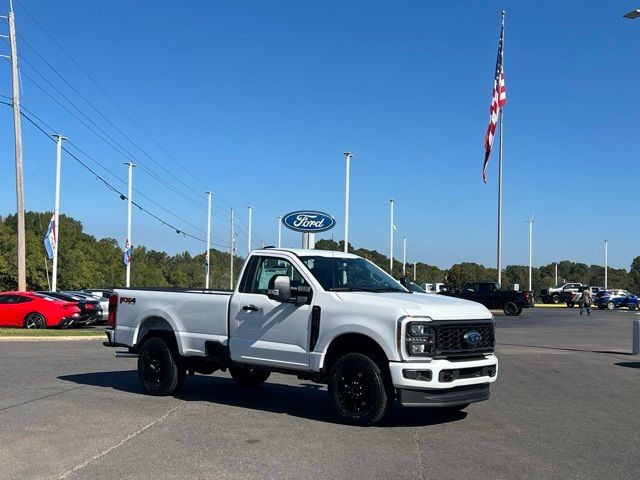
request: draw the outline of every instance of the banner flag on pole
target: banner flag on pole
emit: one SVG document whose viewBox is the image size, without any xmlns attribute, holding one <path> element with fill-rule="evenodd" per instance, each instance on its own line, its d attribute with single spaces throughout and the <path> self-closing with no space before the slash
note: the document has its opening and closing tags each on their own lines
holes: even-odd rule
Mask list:
<svg viewBox="0 0 640 480">
<path fill-rule="evenodd" d="M 44 238 L 44 246 L 47 253 L 48 258 L 51 259 L 54 257 L 54 251 L 56 247 L 55 228 L 55 220 L 53 214 L 49 223 L 47 231 Z"/>
<path fill-rule="evenodd" d="M 205 273 L 208 274 L 209 268 L 209 252 L 205 252 L 204 265 L 205 269 Z"/>
<path fill-rule="evenodd" d="M 123 261 L 125 266 L 129 265 L 131 261 L 132 251 L 132 246 L 129 241 L 128 238 L 125 243 Z"/>
<path fill-rule="evenodd" d="M 506 103 L 506 88 L 504 75 L 503 60 L 504 24 L 504 16 L 503 16 L 500 36 L 499 40 L 495 74 L 494 75 L 494 81 L 492 93 L 492 100 L 490 108 L 490 119 L 487 131 L 485 137 L 485 155 L 482 173 L 484 183 L 486 183 L 486 173 L 489 161 L 493 141 L 500 111 Z"/>
</svg>

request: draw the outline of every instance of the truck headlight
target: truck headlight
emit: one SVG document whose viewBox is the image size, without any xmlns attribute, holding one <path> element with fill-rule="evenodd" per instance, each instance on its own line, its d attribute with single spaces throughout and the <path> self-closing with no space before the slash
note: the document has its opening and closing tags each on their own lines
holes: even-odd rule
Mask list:
<svg viewBox="0 0 640 480">
<path fill-rule="evenodd" d="M 405 346 L 407 354 L 411 356 L 430 356 L 435 347 L 435 330 L 426 322 L 409 322 L 406 327 Z"/>
</svg>

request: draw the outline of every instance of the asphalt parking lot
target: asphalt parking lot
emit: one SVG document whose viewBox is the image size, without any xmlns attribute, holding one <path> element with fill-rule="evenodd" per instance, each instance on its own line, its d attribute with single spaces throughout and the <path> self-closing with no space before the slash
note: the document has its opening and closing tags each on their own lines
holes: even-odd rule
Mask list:
<svg viewBox="0 0 640 480">
<path fill-rule="evenodd" d="M 640 357 L 631 355 L 631 320 L 640 318 L 634 311 L 595 311 L 591 318 L 579 317 L 577 309 L 535 308 L 516 318 L 497 316 L 500 370 L 490 401 L 470 406 L 465 412 L 446 417 L 424 409 L 396 409 L 385 424 L 367 429 L 337 424 L 329 411 L 324 387 L 283 375 L 272 375 L 268 384 L 253 390 L 242 390 L 225 374 L 189 377 L 179 398 L 158 398 L 141 395 L 135 370 L 136 359 L 114 359 L 113 352 L 94 339 L 70 342 L 0 341 L 0 437 L 1 479 L 119 479 L 124 478 L 263 479 L 348 478 L 352 479 L 569 478 L 640 478 Z"/>
</svg>

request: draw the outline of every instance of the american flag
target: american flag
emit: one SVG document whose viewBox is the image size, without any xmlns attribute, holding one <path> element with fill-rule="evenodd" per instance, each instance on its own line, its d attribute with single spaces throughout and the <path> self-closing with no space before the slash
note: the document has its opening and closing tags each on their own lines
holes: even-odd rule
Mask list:
<svg viewBox="0 0 640 480">
<path fill-rule="evenodd" d="M 484 183 L 486 183 L 486 172 L 488 165 L 500 111 L 506 103 L 506 89 L 504 76 L 503 61 L 504 22 L 504 15 L 503 17 L 502 24 L 498 47 L 498 51 L 496 65 L 492 95 L 492 100 L 490 108 L 490 119 L 487 131 L 485 137 L 485 155 L 482 174 Z"/>
</svg>

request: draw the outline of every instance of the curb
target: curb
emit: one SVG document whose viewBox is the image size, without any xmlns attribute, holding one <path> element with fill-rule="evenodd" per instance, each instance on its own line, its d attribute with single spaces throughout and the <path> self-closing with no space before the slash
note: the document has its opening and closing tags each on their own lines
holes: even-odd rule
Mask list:
<svg viewBox="0 0 640 480">
<path fill-rule="evenodd" d="M 565 305 L 567 304 L 536 304 L 535 307 L 538 308 L 569 308 Z"/>
<path fill-rule="evenodd" d="M 15 341 L 21 342 L 28 341 L 70 341 L 93 340 L 102 340 L 106 337 L 102 336 L 53 336 L 47 337 L 13 336 L 0 336 L 0 342 Z"/>
</svg>

